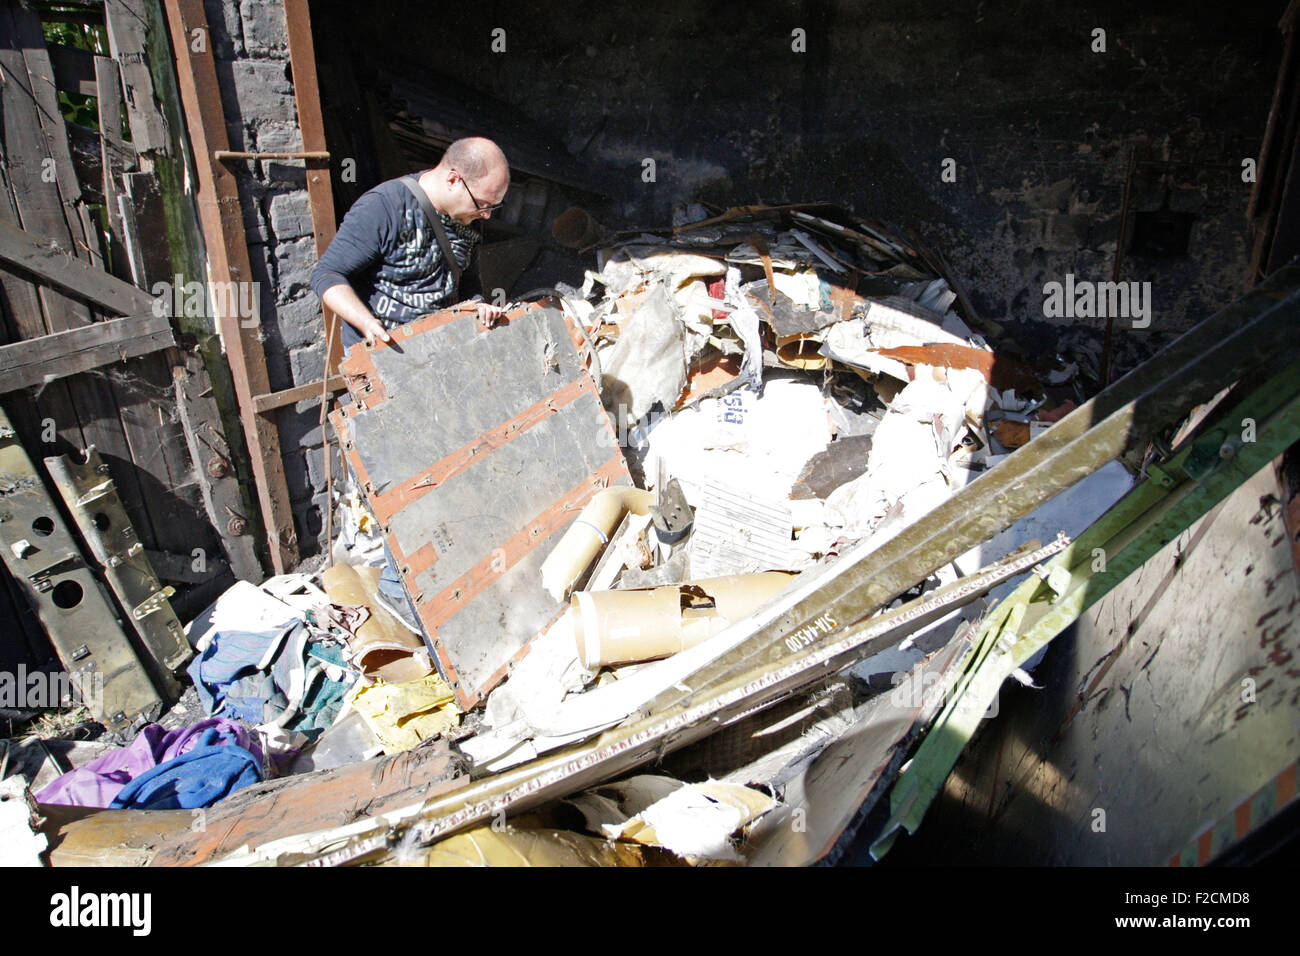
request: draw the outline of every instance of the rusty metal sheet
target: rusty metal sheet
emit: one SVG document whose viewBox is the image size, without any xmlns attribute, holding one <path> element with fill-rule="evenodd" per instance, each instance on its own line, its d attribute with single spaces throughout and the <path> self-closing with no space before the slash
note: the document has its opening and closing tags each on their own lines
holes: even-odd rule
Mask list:
<svg viewBox="0 0 1300 956">
<path fill-rule="evenodd" d="M 439 667 L 465 709 L 476 705 L 527 651 L 529 645 L 564 609 L 541 588 L 540 563 L 568 524 L 599 488 L 631 481 L 597 388 L 578 353 L 581 334 L 560 309 L 535 304 L 512 312 L 493 330 L 479 330 L 472 310 L 454 309 L 430 315 L 393 331 L 393 342 L 354 346 L 340 365 L 353 400 L 331 416 L 349 465 L 375 515 Z"/>
</svg>

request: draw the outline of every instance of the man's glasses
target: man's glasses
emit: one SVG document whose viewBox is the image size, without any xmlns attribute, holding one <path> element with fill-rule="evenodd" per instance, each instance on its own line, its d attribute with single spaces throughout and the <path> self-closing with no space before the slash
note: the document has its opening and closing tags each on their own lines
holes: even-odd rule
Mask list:
<svg viewBox="0 0 1300 956">
<path fill-rule="evenodd" d="M 477 212 L 482 213 L 495 211 L 503 206 L 504 202 L 492 204 L 483 204 L 478 201 L 470 189 L 464 176 L 457 171 L 451 170 L 457 173 L 459 180 L 465 188 L 473 203 Z"/>
</svg>

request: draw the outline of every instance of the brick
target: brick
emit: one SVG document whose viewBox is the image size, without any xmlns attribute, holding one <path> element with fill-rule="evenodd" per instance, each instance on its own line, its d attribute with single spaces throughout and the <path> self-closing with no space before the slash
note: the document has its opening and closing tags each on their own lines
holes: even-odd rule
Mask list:
<svg viewBox="0 0 1300 956">
<path fill-rule="evenodd" d="M 323 442 L 319 420 L 319 402 L 301 411 L 290 407 L 277 409 L 276 419 L 282 447 L 285 451 L 320 446 Z M 326 428 L 330 427 L 327 421 Z"/>
<path fill-rule="evenodd" d="M 321 492 L 325 490 L 326 478 L 324 469 L 325 457 L 325 450 L 323 446 L 308 449 L 305 457 L 312 492 Z M 336 441 L 330 444 L 331 466 L 331 480 L 337 484 L 345 474 L 344 467 Z"/>
<path fill-rule="evenodd" d="M 293 452 L 282 456 L 285 475 L 285 480 L 291 503 L 302 501 L 309 501 L 315 489 L 311 486 L 307 457 L 303 452 Z"/>
<path fill-rule="evenodd" d="M 293 377 L 294 385 L 301 385 L 321 380 L 324 374 L 324 347 L 322 342 L 321 344 L 293 350 L 288 354 Z"/>
<path fill-rule="evenodd" d="M 279 2 L 269 3 L 258 0 L 243 0 L 238 7 L 242 22 L 244 43 L 249 56 L 282 55 L 287 51 L 287 32 L 283 7 Z"/>
<path fill-rule="evenodd" d="M 296 122 L 296 103 L 291 85 L 285 74 L 286 65 L 282 61 L 260 60 L 240 60 L 229 64 L 231 80 L 233 84 L 236 111 L 239 118 L 244 121 L 273 122 L 291 123 Z"/>
<path fill-rule="evenodd" d="M 301 188 L 306 188 L 306 170 L 304 165 L 300 162 L 271 160 L 262 162 L 262 175 L 269 182 L 276 185 L 286 185 Z"/>
<path fill-rule="evenodd" d="M 282 241 L 313 235 L 313 228 L 308 194 L 304 191 L 277 194 L 272 197 L 269 204 L 269 215 L 271 227 L 277 239 Z"/>
<path fill-rule="evenodd" d="M 307 237 L 280 243 L 275 247 L 275 257 L 278 278 L 277 289 L 277 301 L 286 302 L 301 295 L 310 290 L 310 275 L 317 262 L 314 239 Z"/>
<path fill-rule="evenodd" d="M 296 123 L 267 122 L 259 125 L 256 136 L 257 148 L 259 152 L 296 152 L 302 150 L 302 143 L 301 134 Z"/>
<path fill-rule="evenodd" d="M 325 498 L 322 494 L 299 506 L 295 506 L 294 513 L 295 526 L 298 534 L 300 554 L 305 555 L 319 553 L 323 542 Z"/>
<path fill-rule="evenodd" d="M 283 347 L 287 349 L 295 349 L 310 345 L 323 343 L 325 333 L 319 301 L 313 292 L 309 291 L 305 294 L 275 307 L 274 313 L 278 330 Z"/>
</svg>

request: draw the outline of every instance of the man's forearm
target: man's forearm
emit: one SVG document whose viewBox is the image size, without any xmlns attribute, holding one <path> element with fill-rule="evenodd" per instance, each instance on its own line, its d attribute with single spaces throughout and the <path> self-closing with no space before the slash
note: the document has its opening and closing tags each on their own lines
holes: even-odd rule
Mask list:
<svg viewBox="0 0 1300 956">
<path fill-rule="evenodd" d="M 364 337 L 369 337 L 377 331 L 382 329 L 382 325 L 349 284 L 340 284 L 331 287 L 324 292 L 321 297 L 322 304 L 349 323 Z"/>
</svg>

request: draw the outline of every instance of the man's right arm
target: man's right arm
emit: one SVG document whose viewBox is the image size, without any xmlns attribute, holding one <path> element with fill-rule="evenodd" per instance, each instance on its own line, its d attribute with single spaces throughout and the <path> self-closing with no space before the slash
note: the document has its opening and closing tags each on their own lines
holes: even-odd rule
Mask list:
<svg viewBox="0 0 1300 956">
<path fill-rule="evenodd" d="M 350 284 L 346 282 L 326 288 L 320 297 L 322 304 L 353 326 L 363 338 L 369 341 L 379 340 L 390 342 L 391 338 L 381 323 L 360 298 Z"/>
<path fill-rule="evenodd" d="M 383 197 L 370 191 L 357 200 L 347 214 L 337 233 L 311 274 L 311 285 L 324 306 L 332 310 L 368 340 L 392 341 L 383 325 L 357 293 L 350 283 L 350 278 L 368 269 L 382 258 L 384 247 L 391 237 L 392 218 Z"/>
</svg>

